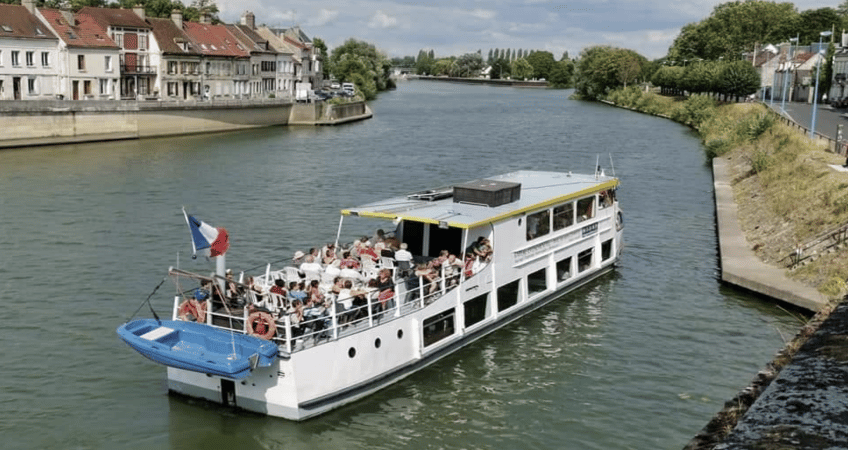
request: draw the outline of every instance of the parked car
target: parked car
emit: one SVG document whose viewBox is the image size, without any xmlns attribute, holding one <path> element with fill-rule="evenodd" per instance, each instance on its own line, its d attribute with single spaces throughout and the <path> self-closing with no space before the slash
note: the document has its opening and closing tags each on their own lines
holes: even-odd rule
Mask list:
<svg viewBox="0 0 848 450">
<path fill-rule="evenodd" d="M 342 86 L 342 90 L 353 93 L 355 93 L 355 86 L 353 83 L 347 82 L 346 83 L 342 83 L 341 88 Z"/>
<path fill-rule="evenodd" d="M 330 86 L 331 89 L 336 90 L 340 89 L 341 87 L 341 85 L 337 82 L 332 82 Z"/>
</svg>

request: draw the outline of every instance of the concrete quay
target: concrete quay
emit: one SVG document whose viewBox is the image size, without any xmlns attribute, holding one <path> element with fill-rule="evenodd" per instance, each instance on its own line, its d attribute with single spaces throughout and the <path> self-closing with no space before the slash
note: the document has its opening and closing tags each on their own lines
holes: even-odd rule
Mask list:
<svg viewBox="0 0 848 450">
<path fill-rule="evenodd" d="M 768 265 L 760 260 L 755 254 L 748 243 L 738 221 L 738 211 L 734 198 L 726 159 L 719 157 L 713 159 L 714 188 L 716 205 L 717 229 L 720 253 L 722 282 L 742 288 L 812 312 L 817 312 L 828 303 L 826 298 L 815 289 L 790 279 L 786 277 L 784 269 Z"/>
</svg>

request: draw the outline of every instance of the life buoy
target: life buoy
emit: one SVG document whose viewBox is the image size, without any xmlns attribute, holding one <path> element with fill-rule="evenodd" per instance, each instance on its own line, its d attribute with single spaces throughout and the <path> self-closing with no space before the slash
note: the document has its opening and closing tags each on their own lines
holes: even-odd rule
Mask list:
<svg viewBox="0 0 848 450">
<path fill-rule="evenodd" d="M 256 336 L 264 339 L 269 340 L 276 335 L 276 326 L 272 316 L 268 312 L 262 311 L 255 311 L 249 315 L 247 321 L 247 331 L 249 335 Z"/>
<path fill-rule="evenodd" d="M 178 315 L 181 320 L 186 321 L 190 321 L 188 317 L 190 314 L 196 322 L 205 323 L 206 302 L 202 302 L 192 298 L 181 303 L 178 309 Z"/>
</svg>

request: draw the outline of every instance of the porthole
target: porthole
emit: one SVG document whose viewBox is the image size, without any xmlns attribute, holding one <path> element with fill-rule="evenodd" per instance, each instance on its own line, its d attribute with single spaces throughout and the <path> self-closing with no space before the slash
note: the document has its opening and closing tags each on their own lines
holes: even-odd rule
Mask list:
<svg viewBox="0 0 848 450">
<path fill-rule="evenodd" d="M 374 343 L 376 349 L 381 347 L 381 339 L 379 338 L 377 338 Z"/>
<path fill-rule="evenodd" d="M 403 331 L 404 330 L 400 329 L 397 331 L 397 335 L 398 339 L 401 339 L 403 336 Z"/>
<path fill-rule="evenodd" d="M 355 348 L 351 347 L 348 352 L 349 357 L 352 358 L 356 355 L 356 352 Z"/>
</svg>

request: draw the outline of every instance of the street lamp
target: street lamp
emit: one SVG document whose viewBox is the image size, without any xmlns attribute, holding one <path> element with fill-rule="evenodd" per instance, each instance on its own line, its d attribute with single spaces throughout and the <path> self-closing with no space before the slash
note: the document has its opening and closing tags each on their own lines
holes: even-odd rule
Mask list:
<svg viewBox="0 0 848 450">
<path fill-rule="evenodd" d="M 812 121 L 810 133 L 810 138 L 813 139 L 815 138 L 815 132 L 816 114 L 818 91 L 820 74 L 821 58 L 819 58 L 817 65 L 815 90 L 813 107 L 812 114 Z M 818 53 L 821 53 L 822 39 L 824 37 L 830 36 L 833 33 L 830 31 L 824 31 L 820 33 L 820 44 Z"/>
<path fill-rule="evenodd" d="M 782 102 L 781 109 L 785 115 L 785 109 L 786 91 L 788 80 L 788 73 L 791 69 L 794 58 L 794 52 L 792 48 L 792 42 L 798 43 L 799 38 L 797 35 L 796 38 L 789 38 L 790 46 L 790 55 L 789 64 L 784 73 L 784 82 L 782 96 Z"/>
</svg>

